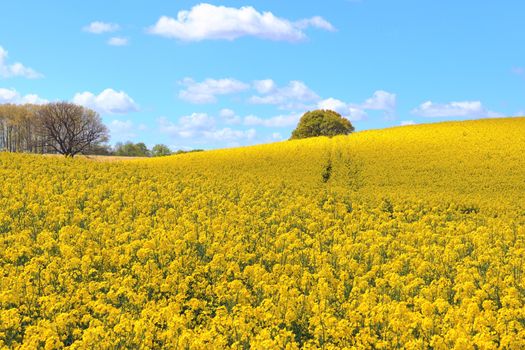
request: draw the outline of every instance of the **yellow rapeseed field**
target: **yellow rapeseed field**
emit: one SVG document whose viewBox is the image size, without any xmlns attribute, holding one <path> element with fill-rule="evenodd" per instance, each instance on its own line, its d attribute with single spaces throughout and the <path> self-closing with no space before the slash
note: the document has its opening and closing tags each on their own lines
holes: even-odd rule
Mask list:
<svg viewBox="0 0 525 350">
<path fill-rule="evenodd" d="M 113 162 L 0 153 L 0 348 L 29 349 L 219 349 L 226 348 L 241 349 L 525 349 L 525 117 L 434 124 L 361 132 L 346 137 L 304 139 L 251 147 L 186 154 L 164 158 Z"/>
</svg>

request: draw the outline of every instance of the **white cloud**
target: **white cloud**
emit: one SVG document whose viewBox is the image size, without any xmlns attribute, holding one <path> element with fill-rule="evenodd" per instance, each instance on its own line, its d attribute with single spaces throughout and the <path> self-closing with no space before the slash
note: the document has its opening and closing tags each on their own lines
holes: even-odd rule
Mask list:
<svg viewBox="0 0 525 350">
<path fill-rule="evenodd" d="M 167 118 L 163 116 L 157 119 L 157 122 L 159 126 L 159 130 L 164 133 L 176 136 L 179 132 L 179 126 L 175 123 L 171 121 Z"/>
<path fill-rule="evenodd" d="M 340 100 L 333 98 L 329 98 L 318 102 L 317 107 L 320 109 L 324 109 L 336 111 L 344 117 L 351 121 L 358 121 L 366 118 L 367 114 L 364 110 L 360 108 L 350 104 L 348 104 Z"/>
<path fill-rule="evenodd" d="M 197 82 L 191 78 L 185 78 L 178 83 L 186 87 L 179 91 L 179 98 L 195 104 L 216 103 L 218 95 L 225 95 L 239 93 L 247 90 L 251 88 L 255 89 L 261 95 L 254 95 L 248 101 L 253 104 L 259 104 L 276 105 L 282 109 L 295 110 L 299 109 L 303 110 L 309 107 L 306 103 L 318 100 L 319 96 L 301 81 L 290 81 L 287 86 L 277 87 L 274 81 L 270 79 L 260 80 L 254 81 L 251 85 L 232 78 L 216 79 L 209 78 L 201 82 Z"/>
<path fill-rule="evenodd" d="M 117 31 L 121 28 L 118 24 L 110 23 L 105 22 L 95 21 L 84 27 L 83 26 L 83 31 L 95 34 L 99 34 L 113 32 Z"/>
<path fill-rule="evenodd" d="M 275 82 L 271 79 L 266 79 L 262 80 L 257 80 L 253 82 L 253 86 L 257 92 L 261 94 L 265 94 L 269 93 L 274 90 L 276 86 Z"/>
<path fill-rule="evenodd" d="M 181 117 L 178 121 L 178 123 L 170 122 L 167 118 L 163 117 L 159 118 L 158 121 L 161 131 L 176 137 L 189 138 L 202 135 L 204 132 L 213 130 L 215 123 L 214 118 L 205 113 L 194 113 L 190 115 Z"/>
<path fill-rule="evenodd" d="M 301 29 L 305 29 L 309 27 L 312 27 L 329 31 L 334 31 L 336 30 L 334 26 L 323 18 L 319 16 L 315 16 L 313 17 L 308 19 L 304 19 L 297 22 L 296 23 L 296 27 L 300 28 Z"/>
<path fill-rule="evenodd" d="M 135 138 L 137 135 L 135 131 L 135 124 L 130 120 L 112 120 L 109 124 L 109 128 L 113 139 L 115 139 L 118 141 L 124 141 L 128 139 Z"/>
<path fill-rule="evenodd" d="M 366 110 L 377 110 L 384 111 L 388 114 L 394 113 L 396 108 L 396 94 L 391 93 L 381 90 L 377 90 L 371 97 L 367 99 L 361 104 L 348 103 L 331 97 L 320 101 L 317 103 L 317 107 L 321 109 L 326 109 L 333 110 L 339 113 L 344 117 L 352 121 L 358 121 L 367 117 L 367 113 Z"/>
<path fill-rule="evenodd" d="M 380 110 L 392 113 L 396 108 L 396 94 L 391 93 L 381 90 L 377 90 L 379 91 L 374 92 L 373 96 L 364 102 L 361 107 L 362 109 L 375 110 Z"/>
<path fill-rule="evenodd" d="M 0 77 L 4 78 L 17 77 L 24 77 L 30 79 L 34 79 L 41 78 L 44 76 L 38 72 L 31 68 L 24 66 L 21 62 L 16 62 L 12 64 L 9 64 L 6 62 L 8 57 L 8 51 L 1 46 L 0 47 Z"/>
<path fill-rule="evenodd" d="M 248 115 L 242 118 L 236 114 L 233 110 L 229 109 L 222 109 L 219 114 L 224 121 L 228 124 L 237 124 L 241 122 L 247 126 L 260 126 L 272 128 L 278 127 L 277 128 L 293 126 L 297 124 L 302 114 L 295 113 L 288 115 L 280 115 L 269 118 L 261 118 L 254 115 Z"/>
<path fill-rule="evenodd" d="M 179 120 L 184 129 L 193 129 L 208 128 L 213 126 L 215 122 L 214 118 L 209 116 L 205 113 L 193 113 L 192 115 L 186 116 L 181 117 Z"/>
<path fill-rule="evenodd" d="M 304 82 L 298 81 L 290 81 L 288 85 L 283 87 L 272 87 L 271 89 L 267 89 L 261 84 L 255 86 L 258 91 L 268 91 L 259 96 L 253 96 L 248 100 L 254 104 L 264 104 L 277 105 L 282 109 L 294 110 L 295 109 L 304 109 L 307 107 L 305 103 L 313 102 L 319 99 L 319 96 L 307 86 Z M 268 88 L 272 83 L 266 82 Z"/>
<path fill-rule="evenodd" d="M 458 117 L 477 118 L 496 117 L 500 117 L 501 114 L 489 110 L 484 107 L 480 101 L 470 101 L 452 102 L 445 104 L 436 104 L 431 101 L 427 101 L 411 111 L 412 114 L 424 117 L 434 118 L 437 117 Z"/>
<path fill-rule="evenodd" d="M 107 41 L 108 45 L 115 46 L 127 46 L 129 42 L 127 38 L 121 37 L 112 37 Z"/>
<path fill-rule="evenodd" d="M 77 93 L 73 98 L 74 103 L 93 109 L 102 114 L 121 114 L 138 111 L 138 106 L 131 97 L 122 91 L 116 91 L 110 88 L 109 88 L 102 91 L 100 94 L 96 95 L 90 92 Z"/>
<path fill-rule="evenodd" d="M 227 127 L 222 129 L 210 131 L 204 131 L 203 136 L 207 139 L 218 141 L 237 141 L 243 139 L 253 139 L 256 135 L 256 130 L 252 128 L 247 130 L 233 130 Z"/>
<path fill-rule="evenodd" d="M 228 124 L 237 124 L 241 122 L 241 117 L 237 115 L 236 114 L 233 110 L 225 108 L 226 109 L 222 109 L 219 113 L 219 116 Z"/>
<path fill-rule="evenodd" d="M 228 127 L 217 129 L 215 126 L 215 119 L 207 114 L 205 113 L 193 113 L 193 114 L 179 118 L 178 122 L 172 122 L 164 117 L 159 118 L 158 122 L 161 132 L 166 133 L 177 138 L 192 138 L 197 140 L 214 141 L 236 141 L 253 139 L 256 135 L 256 130 L 252 128 L 247 130 L 235 130 Z"/>
<path fill-rule="evenodd" d="M 396 94 L 380 90 L 374 92 L 373 96 L 367 99 L 361 104 L 347 103 L 331 97 L 320 101 L 319 95 L 309 88 L 304 82 L 296 80 L 290 81 L 286 86 L 278 86 L 273 79 L 254 80 L 250 85 L 232 78 L 220 79 L 207 79 L 199 83 L 190 78 L 185 78 L 179 83 L 186 88 L 179 91 L 179 98 L 197 104 L 212 103 L 217 102 L 217 96 L 238 93 L 250 89 L 255 90 L 259 95 L 252 95 L 247 101 L 252 104 L 274 105 L 283 110 L 302 112 L 317 108 L 335 110 L 345 117 L 352 121 L 363 120 L 367 115 L 366 110 L 381 110 L 389 114 L 394 114 L 396 107 Z M 238 116 L 220 115 L 230 124 L 234 124 L 240 121 Z M 249 122 L 254 122 L 250 116 L 245 118 Z"/>
<path fill-rule="evenodd" d="M 295 22 L 276 16 L 270 12 L 260 12 L 250 6 L 238 8 L 220 6 L 204 3 L 196 5 L 190 10 L 179 11 L 176 18 L 165 16 L 160 17 L 156 24 L 148 29 L 148 33 L 186 41 L 198 41 L 210 39 L 234 40 L 241 37 L 249 36 L 278 41 L 299 41 L 305 39 L 306 35 L 303 30 L 309 27 L 314 27 L 327 30 L 334 30 L 333 26 L 322 18 L 317 16 L 309 19 L 305 19 Z"/>
<path fill-rule="evenodd" d="M 329 99 L 325 99 L 318 102 L 318 108 L 328 110 L 332 110 L 344 115 L 345 114 L 347 114 L 348 110 L 348 104 L 340 100 L 333 98 L 327 98 Z"/>
<path fill-rule="evenodd" d="M 231 94 L 241 92 L 249 88 L 249 85 L 237 80 L 228 78 L 222 79 L 207 79 L 202 82 L 196 82 L 191 78 L 185 78 L 179 83 L 187 87 L 179 92 L 179 97 L 182 99 L 192 103 L 198 104 L 213 103 L 217 101 L 217 96 Z"/>
<path fill-rule="evenodd" d="M 185 78 L 179 83 L 186 87 L 179 92 L 180 98 L 193 103 L 209 103 L 216 102 L 219 95 L 234 94 L 250 89 L 256 91 L 258 95 L 252 95 L 247 101 L 253 104 L 274 105 L 283 110 L 287 110 L 294 113 L 279 115 L 269 118 L 263 118 L 253 115 L 249 115 L 242 118 L 236 114 L 233 110 L 225 108 L 219 112 L 222 122 L 230 125 L 237 124 L 242 121 L 244 125 L 251 126 L 275 127 L 279 128 L 292 126 L 296 125 L 303 112 L 317 108 L 334 110 L 351 121 L 358 121 L 367 118 L 367 110 L 381 110 L 389 114 L 394 113 L 396 108 L 396 94 L 381 90 L 375 91 L 373 95 L 360 104 L 348 103 L 332 97 L 323 100 L 303 82 L 295 80 L 284 86 L 279 86 L 271 79 L 256 80 L 249 84 L 231 78 L 223 79 L 207 79 L 199 83 L 190 78 Z"/>
<path fill-rule="evenodd" d="M 401 126 L 405 126 L 414 125 L 416 124 L 416 122 L 412 120 L 404 120 L 406 121 L 401 121 L 400 124 Z"/>
<path fill-rule="evenodd" d="M 234 116 L 235 116 L 235 112 L 233 110 L 225 108 L 226 109 L 221 109 L 221 111 L 219 113 L 220 116 L 224 118 L 230 118 Z"/>
<path fill-rule="evenodd" d="M 348 112 L 344 115 L 348 120 L 353 121 L 359 121 L 364 119 L 367 117 L 367 113 L 361 109 L 355 107 L 349 106 L 348 108 Z"/>
<path fill-rule="evenodd" d="M 20 97 L 19 93 L 16 90 L 12 89 L 0 88 L 0 101 L 3 103 L 11 103 Z"/>
<path fill-rule="evenodd" d="M 25 103 L 41 105 L 39 104 L 45 104 L 49 102 L 47 99 L 42 98 L 35 94 L 27 94 L 22 97 L 22 102 Z"/>
<path fill-rule="evenodd" d="M 19 92 L 14 89 L 0 88 L 0 103 L 23 104 L 44 104 L 50 102 L 47 100 L 42 98 L 35 94 L 29 94 L 22 96 Z"/>
<path fill-rule="evenodd" d="M 262 118 L 252 115 L 246 116 L 244 119 L 244 124 L 250 126 L 261 126 L 273 128 L 276 127 L 286 127 L 295 126 L 298 122 L 302 114 L 294 114 L 296 113 L 288 115 L 280 115 L 269 118 Z"/>
</svg>

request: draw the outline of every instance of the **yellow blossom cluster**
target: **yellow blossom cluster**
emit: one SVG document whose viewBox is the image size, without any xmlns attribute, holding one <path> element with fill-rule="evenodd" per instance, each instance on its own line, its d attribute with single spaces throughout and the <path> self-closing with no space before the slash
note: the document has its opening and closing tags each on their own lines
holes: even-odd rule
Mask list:
<svg viewBox="0 0 525 350">
<path fill-rule="evenodd" d="M 12 349 L 319 349 L 524 349 L 525 341 L 525 118 L 511 118 L 415 126 L 363 132 L 344 137 L 318 138 L 144 160 L 108 162 L 0 153 L 0 348 Z"/>
</svg>

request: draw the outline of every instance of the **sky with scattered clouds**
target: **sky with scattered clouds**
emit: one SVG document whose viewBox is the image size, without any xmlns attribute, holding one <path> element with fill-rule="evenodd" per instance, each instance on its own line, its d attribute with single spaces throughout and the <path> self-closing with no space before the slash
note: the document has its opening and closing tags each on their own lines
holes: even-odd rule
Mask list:
<svg viewBox="0 0 525 350">
<path fill-rule="evenodd" d="M 525 109 L 525 38 L 521 26 L 525 2 L 516 0 L 485 1 L 375 0 L 278 1 L 268 0 L 210 2 L 143 0 L 110 1 L 18 0 L 0 3 L 0 103 L 45 103 L 49 101 L 71 101 L 93 109 L 100 113 L 111 132 L 111 143 L 129 140 L 153 145 L 161 142 L 174 149 L 217 148 L 272 142 L 287 139 L 303 113 L 316 108 L 333 109 L 351 120 L 357 130 L 442 121 L 521 115 Z"/>
</svg>

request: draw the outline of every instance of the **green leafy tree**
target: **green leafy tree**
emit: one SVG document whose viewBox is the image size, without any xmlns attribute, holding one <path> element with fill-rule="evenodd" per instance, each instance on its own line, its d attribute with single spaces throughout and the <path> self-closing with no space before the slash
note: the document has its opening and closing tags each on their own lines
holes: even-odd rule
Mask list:
<svg viewBox="0 0 525 350">
<path fill-rule="evenodd" d="M 198 152 L 202 152 L 205 150 L 201 149 L 185 150 L 180 149 L 172 153 L 173 154 L 177 155 L 182 154 Z"/>
<path fill-rule="evenodd" d="M 135 144 L 136 154 L 135 156 L 142 157 L 146 157 L 150 156 L 150 152 L 146 145 L 142 142 Z"/>
<path fill-rule="evenodd" d="M 141 142 L 136 144 L 129 141 L 123 144 L 118 142 L 115 146 L 115 155 L 120 156 L 146 157 L 150 156 L 150 152 L 146 145 Z"/>
<path fill-rule="evenodd" d="M 337 112 L 330 110 L 314 110 L 306 113 L 302 116 L 295 130 L 293 131 L 290 139 L 298 139 L 321 136 L 326 136 L 347 135 L 354 131 L 354 127 L 349 120 L 343 117 Z"/>
<path fill-rule="evenodd" d="M 153 147 L 151 152 L 153 157 L 166 156 L 173 154 L 169 147 L 163 144 L 158 144 Z"/>
</svg>

